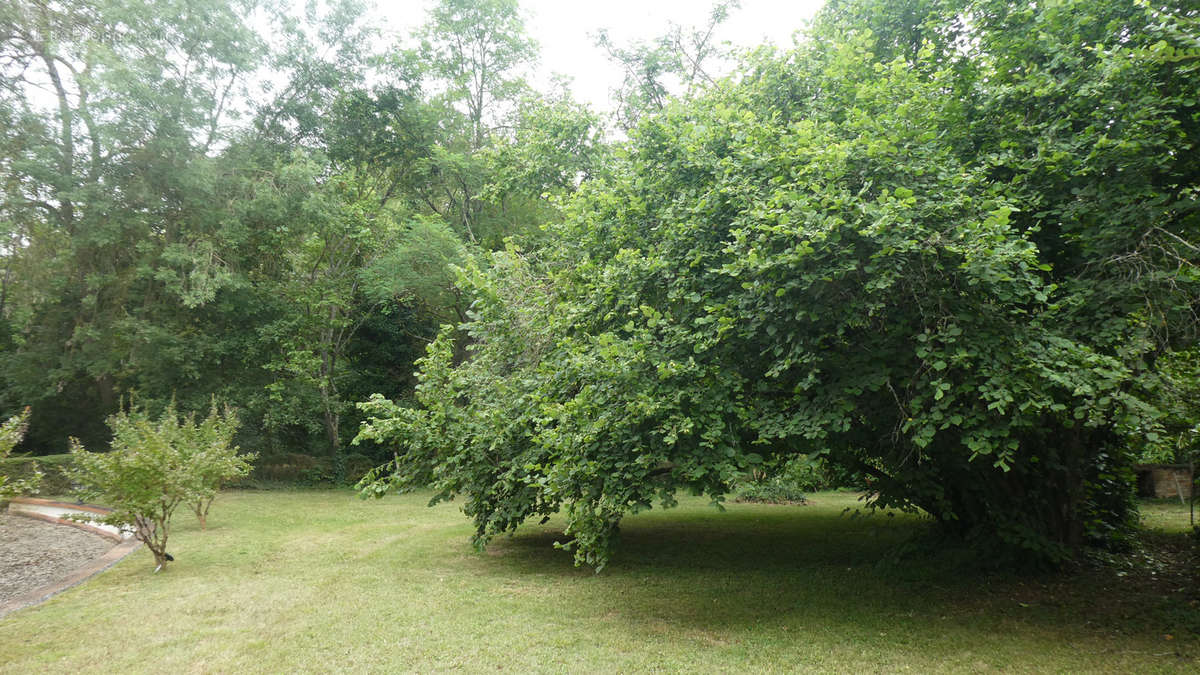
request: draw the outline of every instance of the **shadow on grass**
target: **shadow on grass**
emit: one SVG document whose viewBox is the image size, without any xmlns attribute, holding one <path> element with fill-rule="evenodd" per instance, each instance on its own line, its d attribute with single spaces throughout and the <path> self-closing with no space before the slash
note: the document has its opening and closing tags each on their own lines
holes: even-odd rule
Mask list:
<svg viewBox="0 0 1200 675">
<path fill-rule="evenodd" d="M 570 554 L 552 547 L 564 535 L 552 525 L 526 528 L 494 542 L 478 572 L 489 576 L 534 575 L 542 579 L 571 578 L 573 583 L 563 585 L 571 594 L 586 585 L 587 602 L 605 603 L 632 625 L 658 621 L 686 628 L 745 632 L 768 622 L 777 625 L 826 625 L 864 635 L 891 630 L 920 632 L 936 625 L 985 636 L 999 629 L 1043 635 L 1048 639 L 1095 639 L 1099 645 L 1110 636 L 1161 642 L 1167 634 L 1177 657 L 1190 661 L 1200 655 L 1200 588 L 1187 586 L 1187 560 L 1174 560 L 1178 569 L 1150 566 L 1087 567 L 1068 573 L 1032 576 L 989 573 L 963 566 L 962 558 L 944 550 L 910 545 L 928 530 L 926 522 L 909 515 L 855 517 L 801 507 L 740 506 L 725 512 L 652 512 L 624 520 L 616 555 L 600 574 L 574 567 Z M 898 555 L 898 547 L 908 542 L 906 555 Z M 1175 536 L 1169 544 L 1177 547 L 1182 540 Z M 594 579 L 586 584 L 577 583 L 581 577 Z"/>
<path fill-rule="evenodd" d="M 792 570 L 816 566 L 869 566 L 924 529 L 926 524 L 911 516 L 889 517 L 881 514 L 859 516 L 825 512 L 808 515 L 803 507 L 773 506 L 742 506 L 725 512 L 699 513 L 651 512 L 623 520 L 614 556 L 604 574 L 638 573 L 645 570 L 666 571 L 718 570 L 732 573 Z M 570 555 L 552 547 L 555 541 L 565 541 L 561 530 L 553 525 L 523 528 L 511 537 L 498 538 L 494 545 L 518 571 L 543 572 L 573 567 Z"/>
</svg>

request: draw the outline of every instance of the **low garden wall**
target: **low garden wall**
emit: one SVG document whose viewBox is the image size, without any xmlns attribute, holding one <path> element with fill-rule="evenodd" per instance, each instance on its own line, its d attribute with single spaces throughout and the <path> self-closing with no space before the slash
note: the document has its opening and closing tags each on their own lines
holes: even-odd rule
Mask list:
<svg viewBox="0 0 1200 675">
<path fill-rule="evenodd" d="M 1138 492 L 1138 496 L 1165 499 L 1172 498 L 1189 499 L 1193 496 L 1193 477 L 1192 468 L 1188 465 L 1154 464 L 1136 465 Z"/>
</svg>

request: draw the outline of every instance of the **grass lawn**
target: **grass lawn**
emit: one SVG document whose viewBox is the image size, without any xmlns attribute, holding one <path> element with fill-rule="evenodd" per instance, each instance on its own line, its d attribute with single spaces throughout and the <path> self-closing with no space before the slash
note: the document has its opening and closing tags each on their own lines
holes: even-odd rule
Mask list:
<svg viewBox="0 0 1200 675">
<path fill-rule="evenodd" d="M 856 504 L 853 494 L 819 493 L 811 506 L 730 505 L 723 514 L 699 499 L 682 499 L 679 509 L 647 512 L 624 521 L 621 550 L 602 574 L 572 567 L 570 555 L 551 547 L 561 522 L 525 526 L 516 536 L 500 538 L 482 555 L 469 546 L 470 524 L 453 504 L 426 509 L 423 494 L 363 502 L 349 491 L 274 491 L 226 493 L 214 505 L 208 532 L 201 532 L 190 514 L 179 511 L 170 549 L 177 559 L 167 571 L 152 575 L 152 556 L 142 549 L 108 572 L 43 604 L 0 619 L 0 672 L 277 672 L 300 671 L 798 672 L 1196 672 L 1200 665 L 1200 625 L 1195 550 L 1184 536 L 1188 512 L 1177 503 L 1153 503 L 1146 508 L 1148 546 L 1107 568 L 1084 569 L 1075 575 L 1028 579 L 961 573 L 934 557 L 882 564 L 877 562 L 923 524 L 910 516 L 853 518 L 840 514 Z"/>
</svg>

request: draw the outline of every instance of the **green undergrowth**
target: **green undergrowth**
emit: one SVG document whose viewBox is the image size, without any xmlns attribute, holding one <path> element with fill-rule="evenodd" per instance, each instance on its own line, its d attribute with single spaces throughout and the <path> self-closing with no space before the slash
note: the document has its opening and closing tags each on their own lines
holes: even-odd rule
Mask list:
<svg viewBox="0 0 1200 675">
<path fill-rule="evenodd" d="M 39 496 L 51 494 L 65 494 L 71 491 L 71 482 L 65 472 L 72 464 L 72 456 L 67 454 L 40 456 L 17 456 L 0 459 L 0 475 L 7 475 L 14 480 L 29 479 L 39 471 L 42 473 L 37 492 Z"/>
<path fill-rule="evenodd" d="M 755 503 L 789 505 L 803 505 L 807 500 L 806 491 L 793 484 L 776 479 L 758 483 L 748 483 L 740 486 L 734 496 L 734 501 L 741 503 Z"/>
<path fill-rule="evenodd" d="M 343 459 L 340 477 L 335 458 L 314 456 L 298 453 L 264 455 L 255 461 L 251 474 L 235 483 L 235 487 L 247 489 L 275 489 L 301 487 L 330 487 L 337 484 L 352 485 L 371 469 L 381 462 L 361 454 L 350 454 Z"/>
<path fill-rule="evenodd" d="M 290 672 L 294 671 L 719 672 L 1195 672 L 1200 655 L 1195 552 L 1177 505 L 1155 504 L 1145 513 L 1149 530 L 1141 549 L 1058 576 L 1024 578 L 961 572 L 932 552 L 918 558 L 889 555 L 926 525 L 910 515 L 854 517 L 855 494 L 815 493 L 804 507 L 731 503 L 723 513 L 697 498 L 681 498 L 679 509 L 648 511 L 622 521 L 619 550 L 602 574 L 572 566 L 571 555 L 551 547 L 561 536 L 562 520 L 524 527 L 478 554 L 469 544 L 472 526 L 453 503 L 426 509 L 427 493 L 362 502 L 347 490 L 224 493 L 205 533 L 190 518 L 178 517 L 170 549 L 177 562 L 155 575 L 151 556 L 143 549 L 104 574 L 41 605 L 0 618 L 0 672 Z"/>
</svg>

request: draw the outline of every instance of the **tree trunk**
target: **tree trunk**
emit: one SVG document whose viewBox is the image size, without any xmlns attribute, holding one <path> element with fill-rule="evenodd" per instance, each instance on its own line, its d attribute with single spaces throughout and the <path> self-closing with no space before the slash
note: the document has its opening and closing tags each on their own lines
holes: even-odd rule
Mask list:
<svg viewBox="0 0 1200 675">
<path fill-rule="evenodd" d="M 207 529 L 206 527 L 207 513 L 214 498 L 198 501 L 193 504 L 193 509 L 203 532 Z"/>
</svg>

